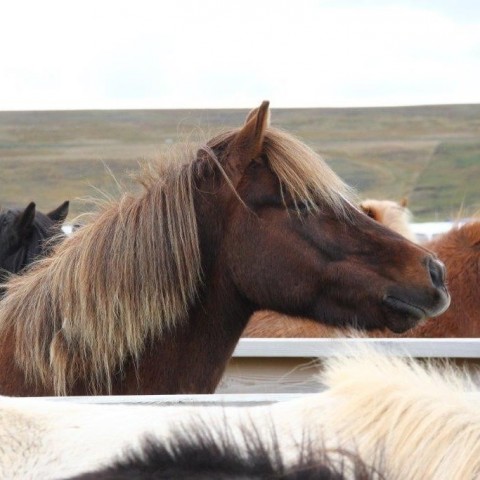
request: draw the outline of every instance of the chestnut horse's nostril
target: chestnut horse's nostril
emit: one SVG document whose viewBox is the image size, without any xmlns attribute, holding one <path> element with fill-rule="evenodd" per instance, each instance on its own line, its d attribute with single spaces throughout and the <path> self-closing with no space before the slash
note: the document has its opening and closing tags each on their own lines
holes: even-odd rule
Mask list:
<svg viewBox="0 0 480 480">
<path fill-rule="evenodd" d="M 436 288 L 440 288 L 445 287 L 445 274 L 446 270 L 443 263 L 437 259 L 430 257 L 428 263 L 428 267 L 431 279 L 433 284 Z"/>
</svg>

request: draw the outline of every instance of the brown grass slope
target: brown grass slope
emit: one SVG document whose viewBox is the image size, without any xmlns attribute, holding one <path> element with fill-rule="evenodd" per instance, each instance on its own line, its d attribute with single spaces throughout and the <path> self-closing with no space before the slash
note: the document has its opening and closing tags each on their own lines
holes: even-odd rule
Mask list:
<svg viewBox="0 0 480 480">
<path fill-rule="evenodd" d="M 297 135 L 322 154 L 336 171 L 349 183 L 357 188 L 362 196 L 397 199 L 408 194 L 416 220 L 450 219 L 463 207 L 467 215 L 480 207 L 480 105 L 454 105 L 384 108 L 326 109 L 280 109 L 275 111 L 276 125 Z M 93 204 L 78 199 L 97 195 L 96 188 L 113 195 L 118 187 L 107 169 L 121 182 L 129 184 L 129 172 L 136 170 L 138 161 L 155 158 L 159 152 L 178 141 L 204 139 L 223 127 L 237 125 L 245 115 L 245 110 L 133 110 L 125 111 L 5 112 L 0 112 L 0 205 L 26 204 L 31 200 L 36 201 L 40 209 L 49 210 L 65 199 L 74 200 L 71 207 L 72 216 L 90 210 Z"/>
</svg>

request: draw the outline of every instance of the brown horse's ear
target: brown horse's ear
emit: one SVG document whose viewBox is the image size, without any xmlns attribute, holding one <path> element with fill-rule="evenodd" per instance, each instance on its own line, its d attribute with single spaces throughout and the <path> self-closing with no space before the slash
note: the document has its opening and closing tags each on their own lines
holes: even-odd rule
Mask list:
<svg viewBox="0 0 480 480">
<path fill-rule="evenodd" d="M 57 223 L 63 223 L 65 220 L 68 214 L 69 208 L 69 201 L 64 201 L 60 206 L 48 213 L 47 214 L 48 217 L 53 221 Z"/>
<path fill-rule="evenodd" d="M 269 101 L 264 101 L 259 107 L 251 111 L 247 116 L 245 124 L 238 133 L 233 141 L 231 153 L 232 162 L 231 167 L 233 171 L 234 175 L 243 175 L 244 171 L 251 161 L 261 155 L 263 147 L 263 143 L 266 130 L 269 125 Z"/>
<path fill-rule="evenodd" d="M 399 203 L 401 207 L 402 207 L 406 208 L 408 205 L 408 199 L 407 197 L 403 197 L 400 201 Z"/>
<path fill-rule="evenodd" d="M 15 221 L 15 227 L 20 237 L 24 237 L 29 233 L 33 223 L 35 216 L 35 212 L 36 206 L 34 202 L 30 202 L 23 212 L 19 215 Z"/>
</svg>

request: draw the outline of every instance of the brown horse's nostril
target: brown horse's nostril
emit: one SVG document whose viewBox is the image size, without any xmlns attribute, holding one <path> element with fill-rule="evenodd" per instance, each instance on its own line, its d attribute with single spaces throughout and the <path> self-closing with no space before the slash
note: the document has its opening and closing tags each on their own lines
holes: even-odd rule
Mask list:
<svg viewBox="0 0 480 480">
<path fill-rule="evenodd" d="M 445 267 L 443 263 L 437 259 L 431 257 L 428 262 L 428 267 L 430 275 L 433 285 L 437 288 L 441 288 L 445 286 Z"/>
</svg>

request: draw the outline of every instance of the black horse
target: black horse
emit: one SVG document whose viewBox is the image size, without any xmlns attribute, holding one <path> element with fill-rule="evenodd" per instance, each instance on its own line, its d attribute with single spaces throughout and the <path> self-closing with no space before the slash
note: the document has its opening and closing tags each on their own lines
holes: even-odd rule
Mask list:
<svg viewBox="0 0 480 480">
<path fill-rule="evenodd" d="M 11 273 L 18 273 L 35 260 L 48 252 L 54 242 L 49 240 L 56 236 L 60 237 L 63 233 L 61 227 L 68 213 L 69 202 L 65 201 L 57 208 L 46 214 L 36 211 L 36 206 L 33 201 L 24 209 L 10 209 L 0 210 L 0 283 L 4 282 Z M 2 291 L 0 286 L 0 296 Z"/>
</svg>

